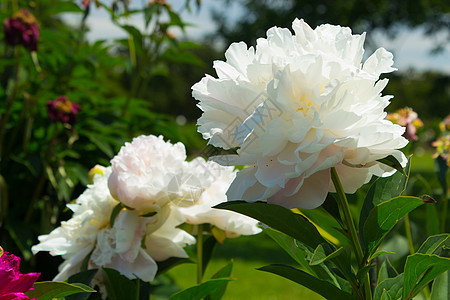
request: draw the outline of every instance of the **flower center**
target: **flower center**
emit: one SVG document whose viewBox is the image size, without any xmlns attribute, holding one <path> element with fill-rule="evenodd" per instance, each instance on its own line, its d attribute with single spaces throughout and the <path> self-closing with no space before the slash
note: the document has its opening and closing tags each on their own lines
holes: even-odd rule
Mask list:
<svg viewBox="0 0 450 300">
<path fill-rule="evenodd" d="M 72 112 L 73 111 L 73 107 L 71 101 L 67 99 L 64 99 L 56 104 L 56 109 L 59 111 L 67 114 Z"/>
</svg>

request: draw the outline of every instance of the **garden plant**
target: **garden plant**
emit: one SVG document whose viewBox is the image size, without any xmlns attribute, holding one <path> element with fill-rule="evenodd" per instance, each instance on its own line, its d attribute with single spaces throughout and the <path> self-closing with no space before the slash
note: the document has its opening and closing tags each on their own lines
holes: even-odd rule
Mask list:
<svg viewBox="0 0 450 300">
<path fill-rule="evenodd" d="M 250 45 L 242 41 L 230 43 L 223 54 L 204 54 L 207 46 L 178 38 L 172 33 L 189 27 L 168 1 L 156 0 L 136 6 L 128 0 L 100 1 L 1 1 L 2 32 L 0 98 L 0 299 L 227 299 L 227 288 L 241 280 L 233 275 L 234 259 L 216 264 L 221 248 L 234 239 L 237 244 L 243 235 L 256 252 L 265 250 L 251 241 L 262 237 L 272 241 L 277 255 L 249 275 L 252 282 L 261 271 L 291 281 L 325 299 L 448 299 L 450 292 L 450 247 L 448 195 L 448 169 L 450 165 L 450 111 L 438 112 L 448 116 L 429 125 L 409 106 L 387 113 L 397 91 L 389 88 L 388 74 L 394 72 L 394 55 L 382 47 L 365 52 L 366 33 L 356 34 L 347 26 L 325 24 L 312 28 L 305 19 L 293 18 L 290 28 L 270 27 L 264 37 L 255 36 Z M 95 9 L 105 12 L 126 38 L 92 42 L 87 38 L 89 18 Z M 189 274 L 196 282 L 180 285 L 179 267 L 194 265 Z M 414 166 L 424 158 L 434 171 L 424 177 Z M 203 3 L 187 0 L 181 9 L 194 13 Z M 76 26 L 61 22 L 76 15 Z M 187 103 L 180 99 L 181 93 L 189 93 Z M 211 65 L 210 57 L 222 56 Z M 140 26 L 129 21 L 139 18 Z"/>
</svg>

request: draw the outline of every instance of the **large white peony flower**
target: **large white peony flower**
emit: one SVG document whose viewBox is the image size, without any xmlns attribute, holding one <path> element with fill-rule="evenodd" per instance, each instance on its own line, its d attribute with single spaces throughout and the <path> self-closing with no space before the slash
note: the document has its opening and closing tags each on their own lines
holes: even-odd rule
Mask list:
<svg viewBox="0 0 450 300">
<path fill-rule="evenodd" d="M 214 159 L 224 165 L 248 165 L 237 176 L 227 192 L 228 200 L 264 201 L 289 207 L 314 208 L 322 204 L 328 192 L 334 190 L 330 177 L 330 168 L 335 166 L 346 193 L 353 193 L 363 184 L 368 182 L 372 176 L 390 176 L 395 170 L 375 161 L 392 154 L 404 165 L 407 158 L 398 150 L 408 143 L 402 136 L 404 128 L 387 121 L 384 110 L 392 96 L 382 96 L 381 92 L 388 83 L 387 79 L 379 80 L 380 74 L 394 71 L 392 54 L 380 47 L 361 65 L 365 35 L 352 35 L 350 28 L 328 25 L 322 25 L 313 30 L 302 20 L 296 19 L 293 23 L 294 36 L 288 29 L 273 27 L 267 31 L 267 38 L 258 38 L 256 48 L 248 47 L 244 42 L 233 43 L 225 53 L 226 61 L 216 61 L 214 65 L 218 79 L 208 75 L 193 86 L 193 95 L 199 102 L 198 106 L 204 111 L 198 121 L 199 131 L 212 145 L 226 149 L 238 148 L 236 155 L 220 156 Z"/>
<path fill-rule="evenodd" d="M 194 205 L 187 207 L 179 208 L 180 212 L 184 215 L 186 223 L 195 225 L 208 223 L 224 231 L 227 237 L 236 237 L 242 235 L 253 235 L 262 231 L 257 226 L 258 221 L 244 215 L 230 211 L 212 208 L 214 206 L 220 203 L 227 201 L 226 192 L 231 183 L 235 179 L 237 171 L 233 171 L 234 167 L 228 167 L 222 166 L 212 161 L 206 161 L 200 157 L 188 162 L 186 173 L 190 173 L 194 177 L 198 177 L 197 181 L 201 183 L 203 188 L 201 195 Z"/>
<path fill-rule="evenodd" d="M 109 180 L 108 185 L 112 195 L 117 199 L 127 206 L 146 212 L 157 212 L 165 205 L 170 202 L 174 202 L 180 205 L 188 205 L 193 203 L 201 190 L 201 187 L 195 182 L 191 182 L 192 178 L 182 172 L 186 157 L 185 146 L 181 143 L 172 144 L 164 141 L 162 136 L 157 137 L 152 135 L 135 137 L 131 143 L 127 143 L 123 146 L 118 154 L 111 160 L 112 168 L 112 174 Z"/>
<path fill-rule="evenodd" d="M 38 237 L 41 243 L 32 247 L 33 254 L 42 251 L 49 251 L 51 255 L 61 255 L 65 260 L 60 267 L 60 272 L 54 280 L 64 280 L 79 271 L 85 259 L 89 254 L 88 269 L 103 267 L 114 268 L 127 277 L 131 279 L 138 277 L 143 280 L 149 282 L 155 277 L 157 270 L 156 261 L 164 260 L 170 257 L 188 257 L 182 246 L 196 242 L 193 237 L 176 227 L 184 221 L 177 211 L 166 205 L 158 214 L 151 217 L 142 217 L 140 211 L 124 209 L 117 214 L 112 227 L 110 221 L 112 211 L 119 202 L 110 195 L 107 183 L 111 173 L 111 168 L 107 167 L 94 176 L 94 183 L 77 199 L 75 203 L 67 205 L 74 213 L 71 219 L 65 222 L 49 234 Z M 142 241 L 145 242 L 146 247 L 142 248 Z"/>
</svg>

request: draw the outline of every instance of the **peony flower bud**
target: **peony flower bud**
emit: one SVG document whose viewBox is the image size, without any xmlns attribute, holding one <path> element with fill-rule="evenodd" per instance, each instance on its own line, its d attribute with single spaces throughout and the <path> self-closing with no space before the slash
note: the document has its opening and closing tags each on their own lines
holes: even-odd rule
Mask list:
<svg viewBox="0 0 450 300">
<path fill-rule="evenodd" d="M 14 46 L 21 44 L 29 51 L 37 51 L 38 40 L 40 32 L 35 17 L 27 10 L 22 9 L 17 12 L 10 18 L 5 19 L 4 24 L 5 38 L 7 43 Z"/>
<path fill-rule="evenodd" d="M 54 122 L 59 122 L 63 124 L 68 124 L 73 126 L 75 124 L 77 116 L 81 108 L 77 103 L 72 102 L 65 96 L 61 96 L 53 101 L 47 101 L 47 111 L 50 119 Z"/>
</svg>

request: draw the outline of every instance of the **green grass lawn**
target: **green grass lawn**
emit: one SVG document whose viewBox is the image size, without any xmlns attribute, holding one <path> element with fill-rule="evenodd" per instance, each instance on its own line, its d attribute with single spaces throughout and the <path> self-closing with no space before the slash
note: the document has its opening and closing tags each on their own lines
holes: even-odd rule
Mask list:
<svg viewBox="0 0 450 300">
<path fill-rule="evenodd" d="M 277 263 L 291 264 L 295 267 L 295 262 L 265 234 L 260 234 L 256 236 L 241 237 L 234 239 L 228 239 L 222 244 L 217 245 L 213 258 L 208 267 L 204 278 L 207 279 L 233 259 L 233 271 L 231 277 L 236 280 L 229 282 L 227 290 L 223 299 L 244 299 L 248 300 L 255 299 L 309 299 L 307 300 L 323 299 L 321 296 L 291 281 L 276 275 L 256 270 L 258 268 L 268 264 Z M 182 289 L 196 285 L 196 264 L 183 264 L 175 267 L 168 273 Z"/>
</svg>

